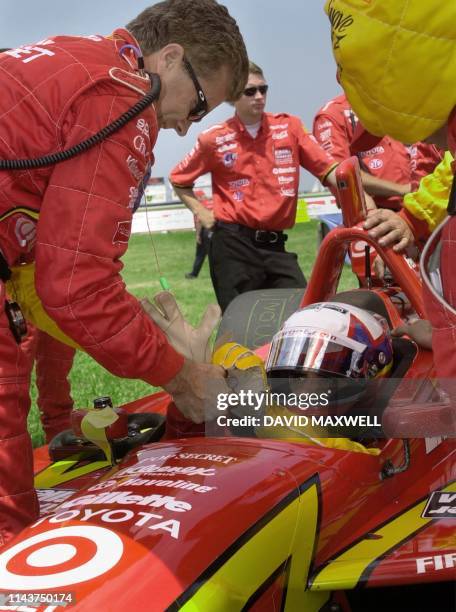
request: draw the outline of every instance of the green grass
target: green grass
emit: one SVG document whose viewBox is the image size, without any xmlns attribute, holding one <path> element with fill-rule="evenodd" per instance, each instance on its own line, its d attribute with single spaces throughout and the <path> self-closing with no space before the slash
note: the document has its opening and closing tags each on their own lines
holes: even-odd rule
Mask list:
<svg viewBox="0 0 456 612">
<path fill-rule="evenodd" d="M 167 279 L 187 319 L 194 324 L 198 322 L 206 306 L 212 302 L 216 302 L 206 261 L 198 278 L 194 280 L 186 280 L 183 274 L 191 270 L 195 249 L 195 232 L 177 232 L 164 234 L 142 235 L 132 235 L 128 251 L 124 258 L 124 269 L 123 276 L 131 293 L 138 297 L 152 297 L 161 290 L 152 242 L 156 250 L 161 266 L 161 272 Z M 151 393 L 154 389 L 142 381 L 121 379 L 113 376 L 84 353 L 78 353 L 71 374 L 72 394 L 76 407 L 91 406 L 94 397 L 108 395 L 112 397 L 114 405 L 119 405 Z M 300 265 L 309 279 L 317 247 L 317 222 L 297 224 L 289 234 L 287 249 L 298 253 Z M 43 444 L 43 436 L 36 406 L 36 388 L 32 385 L 32 407 L 29 418 L 29 429 L 34 445 Z M 356 286 L 352 275 L 347 266 L 342 276 L 339 291 Z"/>
</svg>

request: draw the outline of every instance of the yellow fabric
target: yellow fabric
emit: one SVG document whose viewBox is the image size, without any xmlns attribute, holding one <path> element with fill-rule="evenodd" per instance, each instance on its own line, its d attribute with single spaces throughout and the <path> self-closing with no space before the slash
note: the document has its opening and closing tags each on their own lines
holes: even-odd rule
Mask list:
<svg viewBox="0 0 456 612">
<path fill-rule="evenodd" d="M 450 152 L 446 152 L 442 162 L 436 166 L 433 173 L 424 177 L 421 180 L 417 191 L 406 195 L 403 200 L 404 207 L 416 218 L 426 222 L 431 233 L 437 227 L 446 216 L 449 197 L 454 176 L 451 165 L 453 158 Z"/>
<path fill-rule="evenodd" d="M 320 446 L 348 451 L 365 453 L 375 455 L 381 452 L 377 449 L 369 449 L 358 443 L 346 438 L 325 438 L 319 437 L 323 432 L 315 429 L 307 428 L 303 430 L 296 429 L 296 436 L 291 435 L 289 428 L 284 426 L 266 427 L 255 427 L 256 435 L 260 438 L 274 438 L 285 439 L 289 441 Z M 223 367 L 227 370 L 234 369 L 245 371 L 256 368 L 261 370 L 264 386 L 264 393 L 268 391 L 267 380 L 263 360 L 249 349 L 231 341 L 222 345 L 213 353 L 212 363 Z M 291 416 L 296 414 L 281 406 L 268 406 L 264 414 L 270 416 Z"/>
<path fill-rule="evenodd" d="M 264 365 L 263 360 L 249 349 L 231 341 L 230 343 L 225 343 L 214 352 L 212 358 L 212 363 L 221 366 L 227 370 L 234 367 L 241 370 L 246 370 L 255 367 L 261 367 L 264 371 Z"/>
<path fill-rule="evenodd" d="M 331 20 L 333 53 L 339 68 L 339 78 L 351 105 L 366 129 L 377 135 L 388 135 L 406 143 L 412 143 L 424 139 L 445 124 L 450 113 L 456 104 L 456 2 L 452 0 L 326 0 L 325 10 Z"/>
<path fill-rule="evenodd" d="M 378 455 L 381 451 L 375 448 L 368 448 L 359 443 L 346 438 L 337 438 L 321 437 L 323 432 L 322 428 L 317 429 L 309 426 L 304 429 L 295 428 L 296 437 L 291 433 L 289 428 L 279 425 L 278 426 L 256 427 L 255 432 L 258 438 L 274 438 L 285 439 L 290 442 L 295 442 L 347 451 L 364 453 L 365 454 Z M 297 414 L 281 406 L 273 406 L 267 408 L 266 415 L 274 417 L 289 417 Z"/>
<path fill-rule="evenodd" d="M 77 349 L 83 349 L 65 334 L 49 316 L 44 309 L 35 289 L 35 263 L 24 265 L 11 267 L 12 277 L 6 284 L 7 293 L 15 299 L 18 303 L 26 320 L 31 322 L 39 329 L 63 343 Z"/>
</svg>

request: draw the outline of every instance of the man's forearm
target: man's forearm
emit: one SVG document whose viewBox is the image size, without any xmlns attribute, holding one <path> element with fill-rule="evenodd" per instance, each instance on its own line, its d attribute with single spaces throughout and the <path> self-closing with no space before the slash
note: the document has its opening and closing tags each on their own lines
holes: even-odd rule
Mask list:
<svg viewBox="0 0 456 612">
<path fill-rule="evenodd" d="M 193 214 L 197 215 L 204 207 L 195 195 L 192 187 L 182 187 L 174 186 L 174 190 L 179 198 L 184 204 Z"/>
<path fill-rule="evenodd" d="M 362 182 L 365 189 L 370 195 L 386 197 L 397 196 L 404 196 L 405 194 L 410 192 L 411 184 L 401 184 L 375 177 L 364 171 L 361 171 Z"/>
</svg>

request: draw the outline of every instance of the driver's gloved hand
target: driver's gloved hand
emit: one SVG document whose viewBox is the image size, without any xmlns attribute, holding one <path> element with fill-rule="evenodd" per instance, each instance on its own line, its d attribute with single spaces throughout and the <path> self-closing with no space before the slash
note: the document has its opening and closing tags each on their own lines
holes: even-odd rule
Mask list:
<svg viewBox="0 0 456 612">
<path fill-rule="evenodd" d="M 221 311 L 218 305 L 212 304 L 208 306 L 198 327 L 194 328 L 186 321 L 180 310 L 175 298 L 170 292 L 165 291 L 157 294 L 154 298 L 152 304 L 147 298 L 141 299 L 141 305 L 145 311 L 165 334 L 173 347 L 186 358 L 197 362 L 210 363 L 212 355 L 210 344 L 210 338 L 221 318 Z"/>
</svg>

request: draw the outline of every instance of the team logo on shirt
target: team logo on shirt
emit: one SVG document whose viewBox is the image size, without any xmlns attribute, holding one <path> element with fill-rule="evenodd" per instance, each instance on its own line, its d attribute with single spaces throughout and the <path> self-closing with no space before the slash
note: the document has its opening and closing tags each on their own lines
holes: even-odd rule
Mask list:
<svg viewBox="0 0 456 612">
<path fill-rule="evenodd" d="M 127 244 L 129 240 L 131 232 L 131 227 L 132 223 L 131 220 L 126 220 L 124 221 L 120 221 L 117 223 L 117 227 L 112 241 L 113 245 L 118 244 Z"/>
<path fill-rule="evenodd" d="M 235 191 L 233 194 L 233 198 L 234 200 L 239 202 L 243 201 L 244 197 L 244 195 L 242 191 Z"/>
<path fill-rule="evenodd" d="M 377 158 L 372 158 L 368 163 L 369 168 L 372 170 L 377 170 L 383 167 L 383 162 L 382 160 Z"/>
<path fill-rule="evenodd" d="M 223 155 L 223 164 L 228 168 L 233 166 L 237 158 L 237 154 L 232 152 L 228 152 Z"/>
<path fill-rule="evenodd" d="M 277 165 L 289 165 L 293 163 L 293 157 L 291 149 L 286 147 L 282 147 L 280 148 L 275 148 L 274 153 L 275 157 L 275 161 Z"/>
</svg>

